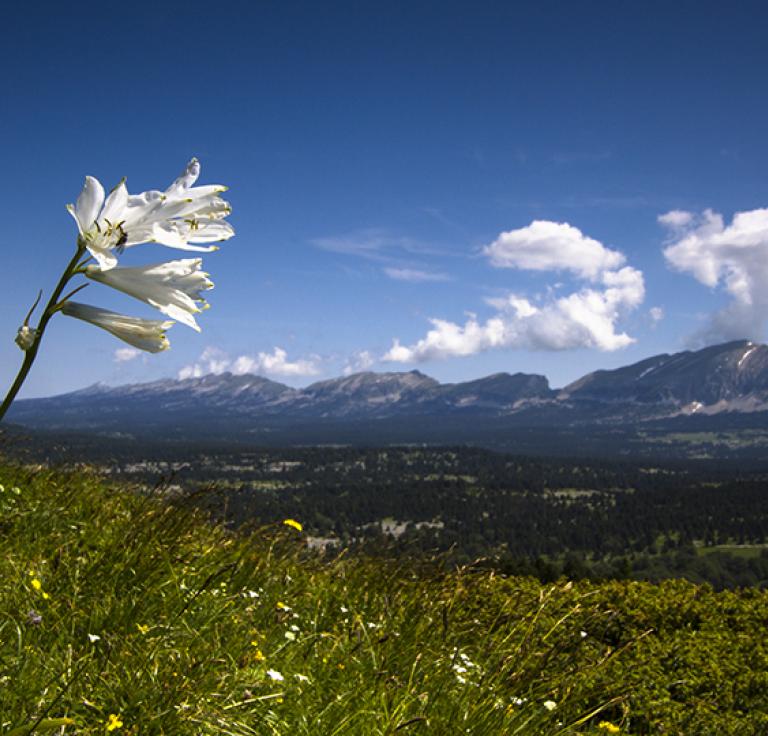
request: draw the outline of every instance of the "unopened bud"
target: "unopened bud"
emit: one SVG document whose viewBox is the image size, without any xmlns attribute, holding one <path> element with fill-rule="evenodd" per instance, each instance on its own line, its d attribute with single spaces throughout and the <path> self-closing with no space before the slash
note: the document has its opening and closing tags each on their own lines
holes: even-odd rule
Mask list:
<svg viewBox="0 0 768 736">
<path fill-rule="evenodd" d="M 36 337 L 36 329 L 25 324 L 20 327 L 17 333 L 15 340 L 20 349 L 26 352 L 32 347 Z"/>
</svg>

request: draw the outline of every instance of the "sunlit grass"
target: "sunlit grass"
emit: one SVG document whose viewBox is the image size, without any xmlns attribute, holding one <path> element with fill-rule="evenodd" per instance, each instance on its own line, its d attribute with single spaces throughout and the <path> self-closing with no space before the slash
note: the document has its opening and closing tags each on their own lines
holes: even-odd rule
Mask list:
<svg viewBox="0 0 768 736">
<path fill-rule="evenodd" d="M 61 732 L 83 734 L 289 734 L 381 736 L 391 734 L 757 733 L 768 729 L 768 718 L 759 706 L 768 690 L 768 661 L 763 626 L 768 617 L 768 596 L 756 591 L 720 594 L 685 583 L 648 584 L 632 583 L 544 585 L 528 578 L 503 578 L 486 571 L 441 569 L 437 563 L 396 565 L 362 558 L 322 561 L 305 550 L 299 507 L 291 520 L 240 538 L 209 524 L 191 512 L 105 485 L 88 475 L 4 467 L 0 469 L 0 577 L 0 733 Z"/>
</svg>

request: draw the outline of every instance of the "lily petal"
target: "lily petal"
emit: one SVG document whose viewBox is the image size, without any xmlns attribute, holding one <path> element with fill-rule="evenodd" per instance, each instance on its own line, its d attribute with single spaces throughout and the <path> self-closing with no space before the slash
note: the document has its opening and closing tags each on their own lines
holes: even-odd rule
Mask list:
<svg viewBox="0 0 768 736">
<path fill-rule="evenodd" d="M 234 236 L 234 230 L 228 222 L 220 220 L 213 220 L 188 233 L 188 243 L 211 242 L 217 242 L 226 240 Z"/>
<path fill-rule="evenodd" d="M 185 169 L 179 177 L 178 176 L 165 192 L 169 195 L 174 194 L 178 195 L 185 190 L 191 188 L 199 176 L 200 172 L 200 164 L 197 158 L 192 158 L 187 165 Z"/>
<path fill-rule="evenodd" d="M 127 205 L 128 201 L 128 193 L 124 179 L 112 191 L 107 198 L 100 216 L 100 219 L 108 221 L 114 225 L 121 221 L 123 212 Z"/>
<path fill-rule="evenodd" d="M 88 251 L 98 263 L 100 268 L 105 271 L 116 267 L 118 262 L 117 258 L 111 250 L 98 248 L 88 245 Z"/>
<path fill-rule="evenodd" d="M 94 177 L 86 176 L 83 188 L 76 202 L 74 209 L 74 213 L 80 227 L 81 232 L 87 232 L 93 225 L 99 213 L 104 202 L 105 194 L 104 190 L 100 182 Z"/>
<path fill-rule="evenodd" d="M 201 252 L 210 252 L 216 250 L 217 246 L 198 246 L 190 244 L 190 240 L 180 226 L 175 223 L 157 223 L 153 226 L 152 233 L 154 242 L 169 247 L 181 250 Z M 203 237 L 199 242 L 210 242 L 211 239 Z"/>
</svg>

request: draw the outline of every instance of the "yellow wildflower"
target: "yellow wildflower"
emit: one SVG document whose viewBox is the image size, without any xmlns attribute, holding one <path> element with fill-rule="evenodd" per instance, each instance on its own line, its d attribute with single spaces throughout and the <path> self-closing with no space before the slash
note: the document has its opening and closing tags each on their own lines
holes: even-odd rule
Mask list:
<svg viewBox="0 0 768 736">
<path fill-rule="evenodd" d="M 137 622 L 136 626 L 138 630 L 141 634 L 146 634 L 149 630 L 150 629 L 149 625 L 143 624 L 138 624 Z"/>
<path fill-rule="evenodd" d="M 301 523 L 291 518 L 283 520 L 282 524 L 293 528 L 300 532 L 304 529 Z"/>
<path fill-rule="evenodd" d="M 106 731 L 110 732 L 120 728 L 124 725 L 123 722 L 118 715 L 114 714 L 110 714 L 107 721 L 106 726 Z"/>
<path fill-rule="evenodd" d="M 290 611 L 291 609 L 290 607 L 281 601 L 277 601 L 276 606 L 277 609 L 281 610 Z"/>
<path fill-rule="evenodd" d="M 42 585 L 41 581 L 37 578 L 32 578 L 31 583 L 32 587 L 37 591 L 39 591 L 42 589 Z"/>
<path fill-rule="evenodd" d="M 258 642 L 252 640 L 251 645 L 257 649 L 252 656 L 255 661 L 260 662 L 265 660 L 266 658 L 260 648 L 258 648 Z"/>
<path fill-rule="evenodd" d="M 608 721 L 602 721 L 598 724 L 598 728 L 612 734 L 620 733 L 621 730 L 620 727 Z"/>
</svg>

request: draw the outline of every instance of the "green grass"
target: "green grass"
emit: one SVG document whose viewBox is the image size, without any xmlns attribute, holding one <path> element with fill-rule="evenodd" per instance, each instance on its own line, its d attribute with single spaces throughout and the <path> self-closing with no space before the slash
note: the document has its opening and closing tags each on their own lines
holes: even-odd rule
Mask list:
<svg viewBox="0 0 768 736">
<path fill-rule="evenodd" d="M 68 474 L 0 465 L 0 734 L 187 734 L 361 736 L 412 734 L 606 734 L 617 728 L 628 734 L 752 734 L 768 732 L 765 695 L 768 690 L 768 594 L 752 590 L 720 593 L 683 582 L 543 585 L 528 578 L 507 578 L 476 570 L 443 571 L 435 564 L 415 566 L 354 557 L 323 561 L 307 553 L 301 533 L 285 525 L 256 530 L 248 537 L 232 535 L 186 510 L 106 485 L 86 473 Z"/>
</svg>

